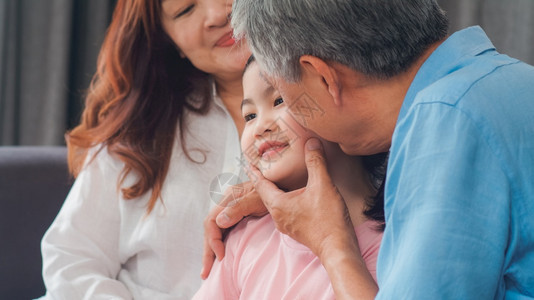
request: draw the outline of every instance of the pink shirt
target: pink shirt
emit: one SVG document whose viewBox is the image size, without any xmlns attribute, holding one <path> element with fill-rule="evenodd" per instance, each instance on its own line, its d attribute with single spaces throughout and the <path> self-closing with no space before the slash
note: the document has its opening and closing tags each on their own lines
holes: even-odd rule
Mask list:
<svg viewBox="0 0 534 300">
<path fill-rule="evenodd" d="M 209 277 L 205 280 L 193 299 L 336 299 L 327 273 L 317 257 L 308 248 L 276 230 L 274 223 L 270 215 L 260 218 L 248 218 L 239 223 L 230 233 L 227 239 L 225 256 L 222 261 L 215 261 Z M 355 228 L 361 251 L 367 266 L 376 281 L 376 262 L 382 234 L 374 229 L 376 223 L 372 221 L 367 221 Z"/>
</svg>

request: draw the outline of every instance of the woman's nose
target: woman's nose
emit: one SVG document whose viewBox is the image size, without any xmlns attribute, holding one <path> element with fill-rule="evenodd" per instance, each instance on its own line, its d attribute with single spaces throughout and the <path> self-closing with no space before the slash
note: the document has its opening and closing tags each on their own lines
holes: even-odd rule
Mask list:
<svg viewBox="0 0 534 300">
<path fill-rule="evenodd" d="M 206 10 L 205 28 L 210 28 L 223 27 L 227 25 L 230 19 L 231 7 L 232 1 L 228 0 L 217 0 L 213 1 L 207 1 Z"/>
</svg>

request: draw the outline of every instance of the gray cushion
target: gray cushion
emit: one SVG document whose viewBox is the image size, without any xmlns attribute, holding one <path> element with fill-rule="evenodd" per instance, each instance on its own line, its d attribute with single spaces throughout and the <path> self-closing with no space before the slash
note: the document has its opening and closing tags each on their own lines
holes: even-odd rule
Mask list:
<svg viewBox="0 0 534 300">
<path fill-rule="evenodd" d="M 43 235 L 57 214 L 69 190 L 73 180 L 68 173 L 66 159 L 66 147 L 48 147 L 34 146 L 32 147 L 0 147 L 0 273 L 0 299 L 31 299 L 44 295 L 45 291 L 41 273 L 42 265 L 40 250 L 40 242 Z"/>
</svg>

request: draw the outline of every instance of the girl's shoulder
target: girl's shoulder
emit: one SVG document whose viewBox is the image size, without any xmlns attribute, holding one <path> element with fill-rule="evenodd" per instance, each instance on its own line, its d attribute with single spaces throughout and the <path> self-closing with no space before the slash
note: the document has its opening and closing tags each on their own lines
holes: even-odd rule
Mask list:
<svg viewBox="0 0 534 300">
<path fill-rule="evenodd" d="M 243 250 L 245 248 L 249 245 L 254 245 L 259 246 L 267 241 L 269 236 L 277 233 L 274 223 L 270 215 L 268 214 L 262 217 L 255 217 L 249 216 L 240 221 L 229 233 L 226 240 L 227 248 L 230 247 L 237 251 Z"/>
<path fill-rule="evenodd" d="M 364 258 L 369 255 L 371 255 L 376 252 L 377 253 L 379 249 L 382 240 L 383 232 L 380 228 L 380 223 L 374 220 L 368 220 L 355 227 L 355 231 L 358 239 L 358 242 L 362 255 Z"/>
</svg>

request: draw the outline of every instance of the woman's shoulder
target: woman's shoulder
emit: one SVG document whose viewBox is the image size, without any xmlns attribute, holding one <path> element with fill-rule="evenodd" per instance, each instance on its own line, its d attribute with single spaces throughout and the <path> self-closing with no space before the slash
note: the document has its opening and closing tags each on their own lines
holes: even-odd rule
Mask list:
<svg viewBox="0 0 534 300">
<path fill-rule="evenodd" d="M 101 145 L 96 145 L 89 149 L 86 156 L 82 172 L 93 172 L 98 170 L 104 174 L 114 174 L 122 172 L 125 165 L 123 161 L 115 154 L 113 154 L 107 146 Z"/>
</svg>

